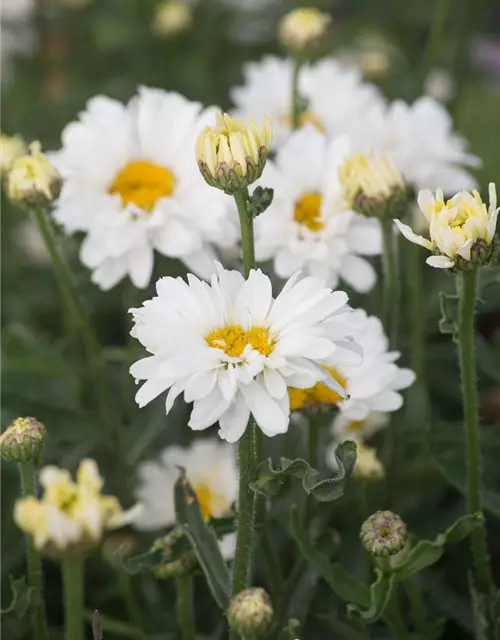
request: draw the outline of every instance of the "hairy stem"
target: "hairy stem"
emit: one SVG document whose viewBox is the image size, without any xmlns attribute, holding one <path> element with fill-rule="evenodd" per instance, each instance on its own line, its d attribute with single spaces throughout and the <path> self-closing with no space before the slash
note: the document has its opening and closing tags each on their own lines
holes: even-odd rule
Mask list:
<svg viewBox="0 0 500 640">
<path fill-rule="evenodd" d="M 195 640 L 196 636 L 194 616 L 193 605 L 192 580 L 191 576 L 184 576 L 176 579 L 177 599 L 177 619 L 180 632 L 180 636 L 182 640 Z"/>
<path fill-rule="evenodd" d="M 391 349 L 395 348 L 397 340 L 398 331 L 400 291 L 397 268 L 398 253 L 397 249 L 398 243 L 398 239 L 394 232 L 394 227 L 392 219 L 387 219 L 381 221 L 383 236 L 383 253 L 382 257 L 383 277 L 383 314 L 384 326 L 389 339 Z"/>
<path fill-rule="evenodd" d="M 33 602 L 32 613 L 33 635 L 34 640 L 45 640 L 46 636 L 45 609 L 43 597 L 43 580 L 41 562 L 41 557 L 32 540 L 31 536 L 26 535 L 26 546 L 27 562 L 29 586 L 33 589 Z M 22 492 L 24 496 L 36 496 L 35 471 L 35 467 L 33 462 L 23 462 L 19 464 L 20 474 L 21 478 Z"/>
</svg>

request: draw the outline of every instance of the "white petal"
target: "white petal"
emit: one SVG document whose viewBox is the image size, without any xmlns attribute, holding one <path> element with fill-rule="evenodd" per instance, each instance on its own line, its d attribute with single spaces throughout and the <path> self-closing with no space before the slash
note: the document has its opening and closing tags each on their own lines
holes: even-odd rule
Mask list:
<svg viewBox="0 0 500 640">
<path fill-rule="evenodd" d="M 490 245 L 495 234 L 499 210 L 495 209 L 490 215 L 487 226 L 487 231 L 486 242 Z"/>
<path fill-rule="evenodd" d="M 407 225 L 400 222 L 399 220 L 395 219 L 394 222 L 404 237 L 413 243 L 423 247 L 431 251 L 434 249 L 434 243 L 426 239 L 419 235 L 415 234 L 411 228 Z"/>
<path fill-rule="evenodd" d="M 235 443 L 242 437 L 247 427 L 250 414 L 250 410 L 242 395 L 238 394 L 231 406 L 219 419 L 219 424 L 220 428 L 218 433 L 220 437 L 230 443 Z"/>
<path fill-rule="evenodd" d="M 416 374 L 412 370 L 408 369 L 399 369 L 397 374 L 391 385 L 394 390 L 399 390 L 407 388 L 413 384 L 416 379 Z"/>
<path fill-rule="evenodd" d="M 438 256 L 431 256 L 426 259 L 426 263 L 430 266 L 437 268 L 447 269 L 453 267 L 455 263 L 447 257 L 443 255 Z"/>
<path fill-rule="evenodd" d="M 135 396 L 135 400 L 139 407 L 141 408 L 145 406 L 150 402 L 157 397 L 170 386 L 163 380 L 147 380 L 141 387 Z"/>
<path fill-rule="evenodd" d="M 471 259 L 471 249 L 473 244 L 473 240 L 470 238 L 466 240 L 466 241 L 459 249 L 456 254 L 460 256 L 465 260 L 470 261 Z"/>
<path fill-rule="evenodd" d="M 270 395 L 275 398 L 280 398 L 287 393 L 287 387 L 286 383 L 281 375 L 277 371 L 267 368 L 264 371 L 264 380 L 266 388 Z"/>
<path fill-rule="evenodd" d="M 281 433 L 285 433 L 288 429 L 289 419 L 289 413 L 284 413 L 281 407 L 262 387 L 258 382 L 254 381 L 249 384 L 241 386 L 241 392 L 257 424 L 268 437 L 271 437 Z"/>
<path fill-rule="evenodd" d="M 211 394 L 200 400 L 195 401 L 188 425 L 192 430 L 202 430 L 207 428 L 219 420 L 220 416 L 226 412 L 231 404 L 224 398 L 219 390 L 216 387 Z"/>
<path fill-rule="evenodd" d="M 223 397 L 228 401 L 232 401 L 237 391 L 238 385 L 238 378 L 236 370 L 234 366 L 229 365 L 227 368 L 221 368 L 218 372 L 217 383 L 221 392 Z"/>
<path fill-rule="evenodd" d="M 145 245 L 128 253 L 128 265 L 130 277 L 134 285 L 138 288 L 145 288 L 149 283 L 153 269 L 154 255 L 152 247 L 148 245 Z"/>
<path fill-rule="evenodd" d="M 340 274 L 341 278 L 351 286 L 356 291 L 360 293 L 366 293 L 374 287 L 376 280 L 376 272 L 370 263 L 365 259 L 353 254 L 347 254 L 342 260 Z"/>
<path fill-rule="evenodd" d="M 370 401 L 371 407 L 373 411 L 390 412 L 396 411 L 403 405 L 403 400 L 401 395 L 395 391 L 387 390 L 375 399 Z"/>
</svg>

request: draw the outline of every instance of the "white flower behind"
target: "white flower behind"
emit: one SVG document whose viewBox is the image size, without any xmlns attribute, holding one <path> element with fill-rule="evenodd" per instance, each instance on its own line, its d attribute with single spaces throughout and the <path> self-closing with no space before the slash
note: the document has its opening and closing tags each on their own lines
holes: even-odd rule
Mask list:
<svg viewBox="0 0 500 640">
<path fill-rule="evenodd" d="M 142 507 L 141 516 L 134 523 L 135 528 L 148 531 L 173 526 L 176 521 L 174 498 L 174 486 L 179 476 L 179 467 L 185 469 L 187 479 L 196 493 L 203 516 L 207 519 L 224 517 L 230 515 L 232 506 L 237 497 L 238 487 L 238 476 L 235 448 L 223 443 L 206 439 L 194 441 L 187 449 L 174 445 L 163 450 L 157 460 L 142 463 L 138 468 L 139 485 L 136 491 L 136 496 Z M 234 555 L 235 543 L 235 534 L 228 534 L 221 539 L 220 544 L 224 557 L 229 559 Z"/>
<path fill-rule="evenodd" d="M 79 120 L 68 125 L 62 133 L 63 148 L 51 157 L 66 182 L 53 215 L 68 233 L 86 231 L 80 254 L 82 262 L 93 271 L 91 279 L 103 289 L 109 289 L 128 275 L 136 287 L 144 288 L 150 282 L 155 250 L 166 256 L 182 260 L 190 270 L 205 278 L 213 272 L 214 247 L 228 247 L 236 242 L 236 230 L 227 217 L 230 200 L 224 195 L 208 187 L 200 175 L 194 155 L 195 137 L 213 115 L 213 110 L 203 111 L 199 103 L 190 101 L 176 93 L 142 87 L 137 95 L 126 105 L 102 96 L 91 99 Z"/>
<path fill-rule="evenodd" d="M 295 271 L 302 269 L 312 275 L 324 278 L 328 286 L 335 287 L 340 279 L 353 287 L 356 291 L 365 293 L 372 289 L 376 281 L 376 271 L 363 256 L 373 256 L 381 253 L 381 235 L 379 222 L 356 214 L 346 203 L 338 176 L 338 170 L 349 151 L 348 139 L 342 138 L 329 140 L 312 126 L 307 126 L 293 133 L 288 140 L 278 151 L 274 163 L 269 161 L 260 182 L 274 188 L 274 199 L 268 210 L 255 220 L 256 254 L 258 260 L 273 260 L 275 273 L 282 278 L 290 277 Z"/>
<path fill-rule="evenodd" d="M 288 431 L 290 409 L 287 386 L 308 387 L 322 380 L 343 396 L 343 388 L 316 363 L 345 349 L 345 339 L 350 333 L 350 314 L 345 293 L 326 288 L 322 280 L 312 277 L 301 279 L 297 273 L 287 283 L 277 298 L 273 298 L 270 279 L 259 270 L 252 270 L 247 281 L 239 272 L 225 270 L 219 265 L 210 285 L 189 274 L 187 283 L 180 278 L 164 277 L 157 282 L 157 296 L 138 309 L 132 309 L 134 324 L 131 334 L 139 340 L 152 355 L 133 364 L 130 371 L 137 380 L 146 380 L 135 397 L 139 406 L 144 406 L 168 389 L 166 412 L 170 411 L 176 397 L 183 393 L 186 402 L 193 402 L 193 408 L 188 425 L 194 430 L 203 430 L 218 422 L 220 438 L 235 443 L 245 432 L 250 414 L 267 437 Z M 330 335 L 327 320 L 332 322 L 333 328 Z"/>
<path fill-rule="evenodd" d="M 303 66 L 299 77 L 299 93 L 307 102 L 306 108 L 301 117 L 301 125 L 312 124 L 321 131 L 330 134 L 343 134 L 355 131 L 367 110 L 377 105 L 383 105 L 383 101 L 378 91 L 373 85 L 363 82 L 359 72 L 332 59 L 325 59 L 315 64 Z M 271 121 L 274 148 L 278 148 L 290 136 L 292 123 L 291 108 L 292 78 L 292 60 L 266 56 L 261 61 L 247 63 L 243 70 L 245 82 L 243 86 L 233 88 L 230 94 L 238 113 L 242 115 L 253 115 L 258 118 L 267 115 Z"/>
</svg>

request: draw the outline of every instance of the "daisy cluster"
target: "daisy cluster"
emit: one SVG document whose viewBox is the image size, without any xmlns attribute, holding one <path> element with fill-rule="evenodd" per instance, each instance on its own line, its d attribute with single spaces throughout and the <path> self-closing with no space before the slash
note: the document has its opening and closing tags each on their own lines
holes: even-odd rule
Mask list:
<svg viewBox="0 0 500 640">
<path fill-rule="evenodd" d="M 288 432 L 292 412 L 308 413 L 328 404 L 337 407 L 331 440 L 356 439 L 363 464 L 377 475 L 380 463 L 364 443 L 403 403 L 401 392 L 415 381 L 415 373 L 396 364 L 400 353 L 391 349 L 380 319 L 348 306 L 348 294 L 333 289 L 341 282 L 360 295 L 375 287 L 378 276 L 372 260 L 383 252 L 380 220 L 357 213 L 342 178 L 350 157 L 362 158 L 350 167 L 356 183 L 388 188 L 442 188 L 445 193 L 476 186 L 467 168 L 477 165 L 478 159 L 468 153 L 443 106 L 428 96 L 409 104 L 399 101 L 388 103 L 377 88 L 363 80 L 359 71 L 330 58 L 302 66 L 298 83 L 301 105 L 297 130 L 293 130 L 292 98 L 293 61 L 270 56 L 244 66 L 242 85 L 231 89 L 235 117 L 217 115 L 217 129 L 212 128 L 217 112 L 171 91 L 143 87 L 126 105 L 101 95 L 90 100 L 78 119 L 63 130 L 61 149 L 49 155 L 63 182 L 52 216 L 68 234 L 83 233 L 80 256 L 98 287 L 106 291 L 128 277 L 138 289 L 149 286 L 157 256 L 180 260 L 188 272 L 187 278 L 159 277 L 154 296 L 132 312 L 132 334 L 149 354 L 132 365 L 130 372 L 140 386 L 135 399 L 141 408 L 164 394 L 167 415 L 179 396 L 192 406 L 188 426 L 195 432 L 217 425 L 219 438 L 233 444 L 243 436 L 251 419 L 268 438 Z M 137 495 L 144 507 L 136 527 L 149 530 L 174 525 L 173 489 L 179 465 L 185 468 L 206 519 L 229 515 L 238 493 L 234 446 L 201 438 L 186 449 L 170 446 L 154 461 L 145 461 L 140 468 Z M 274 201 L 255 221 L 256 261 L 271 263 L 275 277 L 286 281 L 282 287 L 257 267 L 244 279 L 235 260 L 240 239 L 234 202 L 229 195 L 257 179 L 255 186 L 274 189 Z M 221 542 L 226 557 L 231 557 L 235 540 L 225 537 Z M 383 159 L 364 164 L 361 154 L 382 154 Z M 263 129 L 243 123 L 251 116 L 264 123 Z"/>
</svg>

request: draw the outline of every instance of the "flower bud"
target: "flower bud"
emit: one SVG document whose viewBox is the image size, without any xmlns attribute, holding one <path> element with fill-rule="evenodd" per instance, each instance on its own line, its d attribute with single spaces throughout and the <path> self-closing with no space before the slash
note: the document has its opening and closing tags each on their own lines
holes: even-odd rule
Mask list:
<svg viewBox="0 0 500 640">
<path fill-rule="evenodd" d="M 153 29 L 158 35 L 166 37 L 173 37 L 187 30 L 191 26 L 192 20 L 192 9 L 187 3 L 179 0 L 169 0 L 160 3 L 157 7 L 153 23 Z"/>
<path fill-rule="evenodd" d="M 342 188 L 344 198 L 350 207 L 362 215 L 369 217 L 382 217 L 393 218 L 404 213 L 409 197 L 409 191 L 406 187 L 402 176 L 389 153 L 376 156 L 357 153 L 346 159 L 339 168 L 338 173 Z"/>
<path fill-rule="evenodd" d="M 271 625 L 274 612 L 269 596 L 263 588 L 249 588 L 242 591 L 230 600 L 227 612 L 228 620 L 230 628 L 238 634 L 245 638 L 258 638 L 266 635 Z"/>
<path fill-rule="evenodd" d="M 179 528 L 175 528 L 166 535 L 157 539 L 152 546 L 152 551 L 159 550 L 162 552 L 162 556 L 164 563 L 154 569 L 154 573 L 155 577 L 164 580 L 178 578 L 191 574 L 198 563 L 196 555 L 192 549 L 188 548 L 184 551 L 179 551 L 179 547 L 185 539 L 183 532 Z"/>
<path fill-rule="evenodd" d="M 405 547 L 407 539 L 407 529 L 405 524 L 399 516 L 390 511 L 377 511 L 368 518 L 361 527 L 360 536 L 364 548 L 372 555 L 378 557 L 385 557 L 392 556 L 398 553 Z"/>
<path fill-rule="evenodd" d="M 22 137 L 18 135 L 12 136 L 8 136 L 2 133 L 0 137 L 0 172 L 2 177 L 6 175 L 10 169 L 14 161 L 18 158 L 26 154 L 27 150 L 25 143 Z"/>
<path fill-rule="evenodd" d="M 384 466 L 378 457 L 376 449 L 365 445 L 361 443 L 357 443 L 357 458 L 354 472 L 354 476 L 360 479 L 371 481 L 377 480 L 383 478 L 385 474 Z"/>
<path fill-rule="evenodd" d="M 25 462 L 38 462 L 41 456 L 44 447 L 46 436 L 46 430 L 43 424 L 31 417 L 20 417 L 13 421 L 7 429 L 0 437 L 0 454 L 3 459 L 20 463 Z"/>
<path fill-rule="evenodd" d="M 201 172 L 206 182 L 210 185 L 220 189 L 229 194 L 233 194 L 248 186 L 260 177 L 266 162 L 271 140 L 271 132 L 269 119 L 265 116 L 262 128 L 258 128 L 253 118 L 249 126 L 241 119 L 235 119 L 219 111 L 216 115 L 216 127 L 207 127 L 199 134 L 196 144 L 196 158 Z"/>
<path fill-rule="evenodd" d="M 9 172 L 7 188 L 9 197 L 12 201 L 29 206 L 46 206 L 58 197 L 61 187 L 61 177 L 43 153 L 39 142 L 33 142 L 30 146 L 30 154 L 17 158 L 13 163 Z"/>
<path fill-rule="evenodd" d="M 325 40 L 331 23 L 331 17 L 317 8 L 311 7 L 297 9 L 290 12 L 282 19 L 278 28 L 280 42 L 291 53 L 297 55 L 305 55 L 314 53 Z"/>
</svg>

